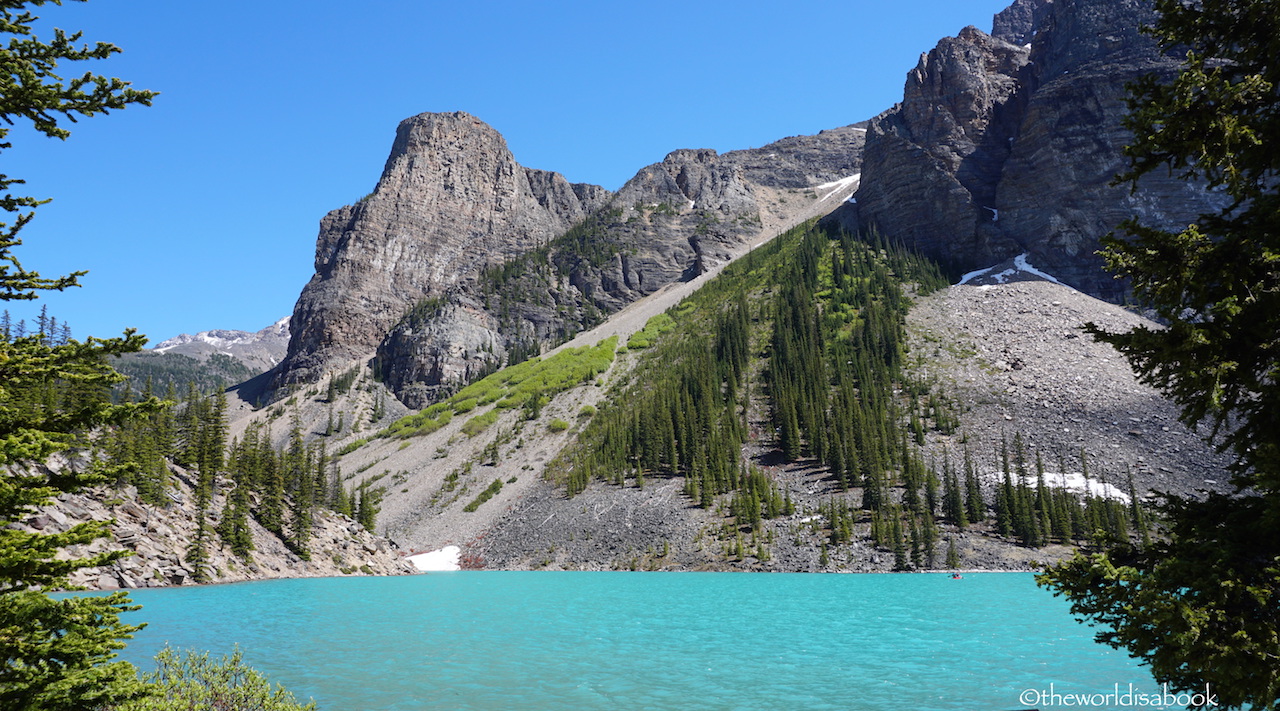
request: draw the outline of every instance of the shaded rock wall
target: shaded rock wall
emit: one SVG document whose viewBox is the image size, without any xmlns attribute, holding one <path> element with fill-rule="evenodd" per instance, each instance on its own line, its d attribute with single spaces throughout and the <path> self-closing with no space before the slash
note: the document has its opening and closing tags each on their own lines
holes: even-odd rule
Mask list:
<svg viewBox="0 0 1280 711">
<path fill-rule="evenodd" d="M 1030 51 L 968 27 L 958 37 L 944 39 L 908 74 L 903 101 L 871 122 L 864 157 L 863 179 L 857 197 L 862 219 L 892 237 L 903 241 L 943 261 L 965 268 L 991 262 L 993 256 L 1017 249 L 1007 237 L 984 226 L 994 221 L 996 185 L 1018 126 L 1020 87 Z"/>
<path fill-rule="evenodd" d="M 963 271 L 990 265 L 1028 251 L 1034 263 L 1085 292 L 1115 301 L 1124 297 L 1125 287 L 1100 268 L 1099 240 L 1125 218 L 1136 215 L 1147 223 L 1173 229 L 1223 205 L 1221 197 L 1198 186 L 1156 175 L 1144 180 L 1134 194 L 1125 186 L 1110 186 L 1111 179 L 1128 165 L 1121 150 L 1132 138 L 1121 122 L 1126 113 L 1127 84 L 1145 73 L 1173 73 L 1178 61 L 1160 54 L 1154 42 L 1138 30 L 1154 18 L 1147 0 L 1019 0 L 994 20 L 995 37 L 970 27 L 938 44 L 908 76 L 903 102 L 873 121 L 868 135 L 862 184 L 857 197 L 862 221 Z"/>
</svg>

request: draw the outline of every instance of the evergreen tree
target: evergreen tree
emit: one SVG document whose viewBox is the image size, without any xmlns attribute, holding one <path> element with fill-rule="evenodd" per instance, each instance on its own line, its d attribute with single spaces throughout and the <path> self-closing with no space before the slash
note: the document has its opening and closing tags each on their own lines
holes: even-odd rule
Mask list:
<svg viewBox="0 0 1280 711">
<path fill-rule="evenodd" d="M 286 486 L 292 498 L 290 526 L 290 541 L 295 551 L 305 560 L 309 560 L 309 546 L 314 518 L 314 480 L 311 462 L 311 453 L 304 443 L 299 416 L 295 411 L 290 434 L 290 443 L 284 457 Z"/>
<path fill-rule="evenodd" d="M 904 540 L 901 522 L 901 515 L 896 506 L 891 506 L 888 511 L 891 518 L 890 529 L 890 539 L 893 545 L 894 563 L 894 569 L 900 571 L 910 570 L 908 560 L 906 544 Z"/>
<path fill-rule="evenodd" d="M 376 519 L 380 506 L 382 490 L 371 486 L 366 482 L 360 486 L 357 504 L 357 520 L 367 531 L 376 532 Z"/>
<path fill-rule="evenodd" d="M 12 525 L 58 494 L 121 476 L 117 471 L 48 470 L 41 465 L 54 453 L 87 444 L 85 433 L 156 410 L 158 401 L 112 405 L 104 398 L 107 389 L 122 379 L 106 364 L 114 356 L 139 350 L 146 340 L 127 330 L 122 338 L 50 344 L 41 335 L 26 337 L 18 329 L 0 341 L 0 552 L 0 707 L 13 709 L 76 710 L 123 703 L 147 694 L 130 664 L 111 660 L 137 627 L 121 624 L 119 615 L 133 608 L 124 592 L 98 597 L 50 598 L 44 591 L 64 584 L 72 571 L 108 564 L 126 555 L 119 551 L 63 560 L 56 554 L 70 545 L 86 544 L 108 534 L 105 523 L 82 523 L 61 534 L 28 533 Z M 0 33 L 10 37 L 0 50 L 0 74 L 9 78 L 0 89 L 0 150 L 16 119 L 28 118 L 38 133 L 62 139 L 70 134 L 58 122 L 151 102 L 152 93 L 132 90 L 125 81 L 87 74 L 64 83 L 55 72 L 59 65 L 104 58 L 118 51 L 114 45 L 77 46 L 81 35 L 55 31 L 53 40 L 43 43 L 32 34 L 35 18 L 26 6 L 42 4 L 15 0 L 0 6 Z M 82 271 L 49 280 L 23 267 L 12 250 L 21 244 L 18 235 L 42 200 L 10 194 L 9 189 L 23 181 L 0 174 L 0 209 L 18 215 L 12 224 L 0 225 L 0 301 L 35 299 L 40 291 L 75 287 Z"/>
<path fill-rule="evenodd" d="M 969 520 L 966 509 L 964 497 L 955 473 L 952 468 L 949 454 L 944 461 L 944 473 L 943 514 L 947 522 L 963 530 L 968 526 Z"/>
<path fill-rule="evenodd" d="M 965 485 L 965 514 L 970 522 L 979 523 L 987 519 L 987 507 L 978 478 L 976 467 L 967 448 L 966 447 L 964 455 Z"/>
<path fill-rule="evenodd" d="M 285 500 L 285 478 L 282 464 L 270 444 L 268 437 L 262 436 L 259 440 L 257 466 L 262 488 L 262 502 L 259 508 L 258 518 L 264 527 L 281 537 L 285 537 L 285 520 L 284 516 Z"/>
<path fill-rule="evenodd" d="M 247 559 L 250 552 L 254 548 L 249 523 L 249 491 L 252 479 L 253 456 L 251 447 L 241 445 L 234 439 L 229 449 L 230 455 L 230 476 L 232 488 L 226 497 L 218 529 L 219 536 L 231 547 L 233 554 L 243 559 Z"/>
</svg>

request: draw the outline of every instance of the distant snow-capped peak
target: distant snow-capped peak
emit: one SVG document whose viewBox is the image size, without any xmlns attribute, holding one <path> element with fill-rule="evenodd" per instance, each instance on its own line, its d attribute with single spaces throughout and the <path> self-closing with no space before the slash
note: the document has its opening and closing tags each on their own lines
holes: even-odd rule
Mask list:
<svg viewBox="0 0 1280 711">
<path fill-rule="evenodd" d="M 162 341 L 152 350 L 163 353 L 178 346 L 197 343 L 207 344 L 221 350 L 235 345 L 249 345 L 269 339 L 288 338 L 289 317 L 285 317 L 257 332 L 223 329 L 215 329 L 192 334 L 182 334 Z"/>
</svg>

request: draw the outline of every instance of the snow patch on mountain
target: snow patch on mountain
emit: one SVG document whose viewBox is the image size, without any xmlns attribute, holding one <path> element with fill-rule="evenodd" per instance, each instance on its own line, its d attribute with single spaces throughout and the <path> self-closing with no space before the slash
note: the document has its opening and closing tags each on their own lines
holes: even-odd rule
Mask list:
<svg viewBox="0 0 1280 711">
<path fill-rule="evenodd" d="M 1029 281 L 1042 280 L 1065 286 L 1068 286 L 1052 275 L 1037 268 L 1029 262 L 1027 253 L 1023 253 L 1011 259 L 993 266 L 968 272 L 962 276 L 957 285 L 987 286 L 1020 281 Z"/>
</svg>

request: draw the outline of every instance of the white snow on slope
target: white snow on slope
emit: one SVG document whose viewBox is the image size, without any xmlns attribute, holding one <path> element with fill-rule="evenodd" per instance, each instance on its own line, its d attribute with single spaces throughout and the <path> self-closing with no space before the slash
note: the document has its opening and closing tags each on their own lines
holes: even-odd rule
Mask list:
<svg viewBox="0 0 1280 711">
<path fill-rule="evenodd" d="M 1024 253 L 1015 258 L 1014 262 L 1016 267 L 1020 270 L 1036 275 L 1051 282 L 1062 285 L 1061 281 L 1029 264 L 1026 258 L 1028 253 Z"/>
<path fill-rule="evenodd" d="M 826 190 L 826 194 L 821 197 L 819 201 L 825 201 L 837 193 L 842 191 L 851 187 L 856 187 L 860 180 L 860 172 L 855 174 L 830 182 L 815 186 L 812 189 L 820 192 Z"/>
<path fill-rule="evenodd" d="M 1125 491 L 1114 485 L 1100 481 L 1091 477 L 1087 481 L 1080 472 L 1069 472 L 1065 473 L 1045 473 L 1045 484 L 1051 488 L 1065 489 L 1078 494 L 1084 494 L 1087 488 L 1089 494 L 1096 497 L 1107 498 L 1127 504 L 1131 502 L 1130 496 Z M 1036 477 L 1026 477 L 1026 483 L 1031 487 L 1037 486 Z"/>
<path fill-rule="evenodd" d="M 460 548 L 455 545 L 450 545 L 437 550 L 408 557 L 406 559 L 420 571 L 425 572 L 433 572 L 456 571 L 461 570 L 460 563 Z"/>
<path fill-rule="evenodd" d="M 151 350 L 155 352 L 163 353 L 177 346 L 192 343 L 202 343 L 210 345 L 220 350 L 236 345 L 251 344 L 264 338 L 285 336 L 291 316 L 285 316 L 266 328 L 254 333 L 239 330 L 217 329 L 201 332 L 194 335 L 184 333 L 172 338 L 164 340 Z"/>
<path fill-rule="evenodd" d="M 983 268 L 969 272 L 963 275 L 956 285 L 964 285 L 992 270 L 995 267 L 986 267 L 988 268 Z"/>
<path fill-rule="evenodd" d="M 1000 284 L 1006 283 L 1009 278 L 1021 272 L 1031 274 L 1056 284 L 1067 286 L 1055 277 L 1033 266 L 1027 259 L 1027 253 L 1023 253 L 1014 258 L 1012 267 L 1003 270 L 997 273 L 991 273 L 995 266 L 976 270 L 963 275 L 957 285 L 967 284 L 981 277 L 989 278 Z"/>
</svg>

